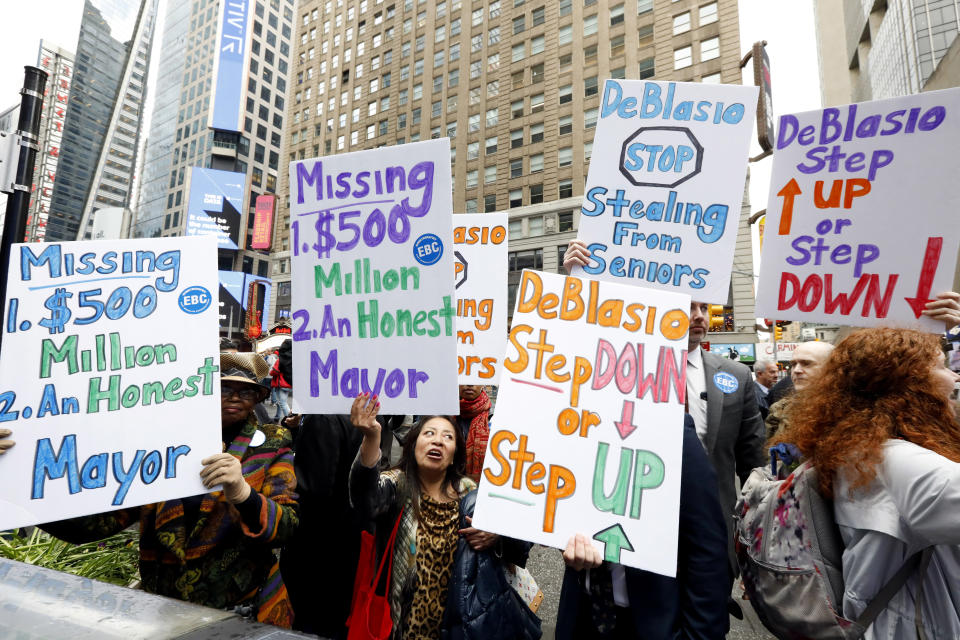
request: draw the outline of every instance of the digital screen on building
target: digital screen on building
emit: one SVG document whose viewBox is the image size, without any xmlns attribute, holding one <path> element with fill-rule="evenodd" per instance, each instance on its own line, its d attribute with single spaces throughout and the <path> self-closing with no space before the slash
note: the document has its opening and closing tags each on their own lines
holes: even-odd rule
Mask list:
<svg viewBox="0 0 960 640">
<path fill-rule="evenodd" d="M 272 195 L 261 195 L 256 198 L 253 234 L 251 245 L 251 249 L 269 249 L 271 245 L 274 215 L 276 203 L 276 197 Z"/>
<path fill-rule="evenodd" d="M 239 132 L 243 91 L 246 84 L 246 67 L 249 42 L 249 26 L 252 0 L 223 0 L 220 4 L 217 45 L 218 49 L 215 59 L 215 84 L 209 124 L 212 128 Z"/>
<path fill-rule="evenodd" d="M 246 177 L 243 173 L 192 167 L 187 215 L 186 235 L 217 235 L 219 248 L 237 250 L 242 219 L 241 215 Z"/>
</svg>

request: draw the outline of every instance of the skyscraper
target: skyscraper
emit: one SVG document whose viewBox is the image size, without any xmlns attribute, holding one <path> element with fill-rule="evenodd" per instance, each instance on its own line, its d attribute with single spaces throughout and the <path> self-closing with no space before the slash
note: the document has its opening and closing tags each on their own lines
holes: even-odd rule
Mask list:
<svg viewBox="0 0 960 640">
<path fill-rule="evenodd" d="M 252 241 L 257 197 L 276 192 L 293 32 L 294 0 L 168 0 L 154 106 L 145 154 L 141 194 L 134 226 L 134 236 L 147 237 L 211 234 L 219 238 L 218 265 L 222 272 L 234 271 L 266 278 L 269 273 L 269 247 L 254 250 Z"/>
<path fill-rule="evenodd" d="M 814 0 L 822 92 L 824 106 L 902 96 L 920 92 L 957 36 L 960 25 L 957 3 L 952 0 Z"/>
<path fill-rule="evenodd" d="M 286 161 L 447 136 L 451 141 L 454 210 L 458 212 L 509 211 L 510 309 L 522 268 L 562 271 L 562 253 L 576 232 L 603 82 L 607 78 L 650 79 L 740 84 L 741 80 L 737 1 L 733 0 L 305 0 L 298 5 L 294 83 L 289 96 Z M 277 317 L 290 314 L 288 185 L 286 171 L 281 172 L 274 273 Z M 736 275 L 732 295 L 739 328 L 753 336 L 753 279 Z M 742 220 L 736 260 L 742 272 L 751 272 L 749 229 Z"/>
<path fill-rule="evenodd" d="M 26 241 L 44 241 L 53 191 L 56 181 L 62 146 L 63 131 L 74 72 L 74 54 L 45 41 L 41 41 L 37 66 L 48 73 L 38 141 L 39 150 L 36 158 L 33 185 L 33 191 L 28 211 Z"/>
<path fill-rule="evenodd" d="M 46 235 L 47 240 L 71 240 L 89 237 L 95 210 L 106 207 L 128 207 L 134 174 L 151 44 L 158 0 L 127 1 L 123 0 L 85 0 L 69 104 L 64 122 L 57 176 L 52 192 Z"/>
</svg>

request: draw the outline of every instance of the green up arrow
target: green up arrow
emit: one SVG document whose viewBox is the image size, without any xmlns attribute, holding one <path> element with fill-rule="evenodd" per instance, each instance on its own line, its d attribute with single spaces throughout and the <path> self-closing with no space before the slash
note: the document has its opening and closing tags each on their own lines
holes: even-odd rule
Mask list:
<svg viewBox="0 0 960 640">
<path fill-rule="evenodd" d="M 625 549 L 631 552 L 635 550 L 620 524 L 615 524 L 595 534 L 593 538 L 604 543 L 604 560 L 608 562 L 619 563 L 620 559 L 621 549 Z"/>
</svg>

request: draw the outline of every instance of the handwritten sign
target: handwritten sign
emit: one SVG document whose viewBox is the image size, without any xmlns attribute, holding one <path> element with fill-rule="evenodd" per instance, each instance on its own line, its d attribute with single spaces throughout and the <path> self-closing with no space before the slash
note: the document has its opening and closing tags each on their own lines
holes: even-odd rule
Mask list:
<svg viewBox="0 0 960 640">
<path fill-rule="evenodd" d="M 684 404 L 689 297 L 681 294 L 526 270 L 522 274 L 501 380 L 495 424 L 491 429 L 473 525 L 480 529 L 560 548 L 577 532 L 592 536 L 608 561 L 675 576 Z"/>
<path fill-rule="evenodd" d="M 0 459 L 0 530 L 208 492 L 199 480 L 200 460 L 221 450 L 217 317 L 216 238 L 207 237 L 28 244 L 14 244 L 10 260 L 0 377 L 0 424 L 13 430 L 17 444 Z"/>
<path fill-rule="evenodd" d="M 689 294 L 697 301 L 723 303 L 728 299 L 730 274 L 743 195 L 747 161 L 758 89 L 754 87 L 690 83 L 606 80 L 582 209 L 578 238 L 587 245 L 593 257 L 582 272 L 600 279 Z"/>
<path fill-rule="evenodd" d="M 960 208 L 960 193 L 957 189 L 956 149 L 960 146 L 960 88 L 911 96 L 781 116 L 773 167 L 756 308 L 757 316 L 861 326 L 893 325 L 942 332 L 944 326 L 921 315 L 925 304 L 938 292 L 952 290 L 958 248 L 957 213 Z"/>
<path fill-rule="evenodd" d="M 447 138 L 290 163 L 291 207 L 294 395 L 305 412 L 347 413 L 353 397 L 364 391 L 379 395 L 383 414 L 457 413 L 458 409 L 456 342 L 456 300 L 454 295 L 451 184 L 448 142 Z"/>
<path fill-rule="evenodd" d="M 454 216 L 454 235 L 455 282 L 457 302 L 458 371 L 460 384 L 498 385 L 500 362 L 506 349 L 507 323 L 507 270 L 508 264 L 507 213 L 486 213 L 482 214 L 464 214 Z"/>
</svg>

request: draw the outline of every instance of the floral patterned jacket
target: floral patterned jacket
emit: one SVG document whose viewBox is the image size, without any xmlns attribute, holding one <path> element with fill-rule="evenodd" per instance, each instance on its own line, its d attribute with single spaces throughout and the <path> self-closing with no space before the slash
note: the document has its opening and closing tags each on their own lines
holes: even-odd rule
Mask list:
<svg viewBox="0 0 960 640">
<path fill-rule="evenodd" d="M 184 500 L 178 499 L 42 525 L 42 529 L 69 542 L 80 543 L 100 539 L 121 531 L 140 519 L 140 574 L 145 589 L 158 594 L 220 609 L 247 604 L 256 606 L 258 620 L 287 627 L 292 624 L 293 614 L 273 551 L 289 540 L 299 523 L 291 434 L 278 425 L 261 425 L 252 416 L 226 450 L 241 460 L 243 475 L 253 490 L 250 499 L 238 507 L 227 502 L 220 490 L 202 496 L 194 526 L 188 532 L 184 514 Z M 264 440 L 253 446 L 253 439 Z"/>
</svg>

